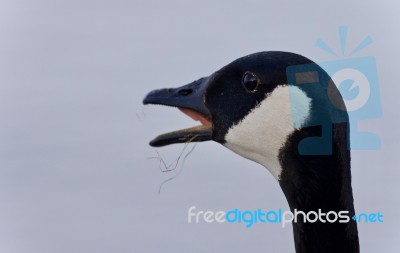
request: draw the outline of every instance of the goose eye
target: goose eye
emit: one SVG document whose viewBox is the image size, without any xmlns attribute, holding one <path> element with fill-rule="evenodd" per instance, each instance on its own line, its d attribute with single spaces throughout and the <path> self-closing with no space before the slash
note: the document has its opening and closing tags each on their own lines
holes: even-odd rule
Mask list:
<svg viewBox="0 0 400 253">
<path fill-rule="evenodd" d="M 243 75 L 242 82 L 242 83 L 244 87 L 247 91 L 252 93 L 256 92 L 259 84 L 259 80 L 257 76 L 253 73 L 249 72 L 247 72 Z"/>
</svg>

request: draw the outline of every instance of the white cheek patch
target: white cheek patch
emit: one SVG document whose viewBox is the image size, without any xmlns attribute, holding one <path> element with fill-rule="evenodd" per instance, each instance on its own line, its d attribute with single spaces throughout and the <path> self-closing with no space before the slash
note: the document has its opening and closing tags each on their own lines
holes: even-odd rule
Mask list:
<svg viewBox="0 0 400 253">
<path fill-rule="evenodd" d="M 225 146 L 234 152 L 244 157 L 254 161 L 266 167 L 278 181 L 282 170 L 279 160 L 279 151 L 287 141 L 288 136 L 303 125 L 309 116 L 311 104 L 311 100 L 299 87 L 285 85 L 285 86 L 279 85 L 258 106 L 250 111 L 240 122 L 229 129 L 225 137 Z"/>
<path fill-rule="evenodd" d="M 299 88 L 295 86 L 288 86 L 289 96 L 289 101 L 291 112 L 291 117 L 293 125 L 295 129 L 299 129 L 303 126 L 305 122 L 309 117 L 311 106 L 311 99 Z"/>
</svg>

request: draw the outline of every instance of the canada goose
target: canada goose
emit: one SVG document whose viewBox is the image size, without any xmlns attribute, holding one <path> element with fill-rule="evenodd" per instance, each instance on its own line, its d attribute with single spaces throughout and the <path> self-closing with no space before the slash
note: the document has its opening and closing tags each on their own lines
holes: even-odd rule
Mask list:
<svg viewBox="0 0 400 253">
<path fill-rule="evenodd" d="M 312 61 L 300 55 L 293 53 L 272 51 L 252 54 L 238 59 L 210 75 L 182 87 L 156 90 L 149 93 L 143 100 L 143 104 L 158 104 L 177 107 L 189 116 L 201 122 L 200 126 L 160 135 L 149 143 L 154 147 L 190 141 L 197 142 L 212 140 L 221 144 L 239 155 L 252 160 L 266 167 L 279 182 L 292 211 L 299 210 L 305 212 L 322 210 L 323 212 L 347 210 L 350 218 L 355 214 L 351 184 L 348 116 L 342 97 L 326 72 Z M 306 222 L 300 219 L 293 226 L 296 253 L 311 252 L 359 252 L 357 225 L 352 219 L 345 223 L 335 222 L 331 223 L 318 221 L 314 223 Z M 288 78 L 288 71 L 292 66 L 314 66 L 320 82 L 325 84 L 309 85 L 314 74 L 298 76 L 305 79 L 298 84 Z M 324 137 L 319 144 L 311 139 Z"/>
</svg>

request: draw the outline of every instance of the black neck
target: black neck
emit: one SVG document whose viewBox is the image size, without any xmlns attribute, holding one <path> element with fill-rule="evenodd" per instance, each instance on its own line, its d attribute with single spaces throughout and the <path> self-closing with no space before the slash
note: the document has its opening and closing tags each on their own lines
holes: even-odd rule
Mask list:
<svg viewBox="0 0 400 253">
<path fill-rule="evenodd" d="M 346 210 L 349 211 L 348 216 L 351 217 L 355 214 L 354 208 L 351 184 L 350 161 L 350 153 L 347 148 L 347 128 L 346 124 L 333 126 L 333 147 L 331 155 L 300 155 L 298 152 L 298 143 L 307 136 L 315 136 L 315 132 L 321 131 L 317 127 L 313 127 L 297 131 L 290 137 L 287 144 L 281 153 L 280 159 L 283 170 L 280 179 L 280 185 L 286 197 L 292 212 L 296 209 L 303 212 L 316 211 L 320 210 L 324 213 L 331 211 L 337 212 Z M 355 221 L 351 219 L 346 223 L 324 223 L 320 222 L 310 223 L 299 219 L 293 226 L 295 245 L 297 253 L 323 252 L 359 252 L 359 247 L 357 225 Z"/>
</svg>

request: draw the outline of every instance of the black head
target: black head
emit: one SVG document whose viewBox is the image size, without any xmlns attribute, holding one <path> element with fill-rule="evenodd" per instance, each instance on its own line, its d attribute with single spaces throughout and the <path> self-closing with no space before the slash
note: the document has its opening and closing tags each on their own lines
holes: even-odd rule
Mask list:
<svg viewBox="0 0 400 253">
<path fill-rule="evenodd" d="M 288 84 L 287 71 L 288 67 L 314 63 L 312 61 L 300 55 L 294 53 L 270 51 L 252 54 L 238 59 L 224 67 L 207 77 L 198 80 L 178 88 L 173 88 L 157 90 L 150 92 L 145 98 L 143 104 L 159 104 L 177 107 L 183 110 L 193 118 L 201 121 L 204 125 L 193 128 L 181 130 L 159 136 L 150 143 L 154 146 L 159 146 L 190 141 L 194 142 L 199 141 L 213 140 L 221 143 L 225 143 L 225 137 L 229 129 L 243 119 L 250 111 L 258 106 L 276 87 Z M 280 108 L 270 108 L 276 110 Z"/>
<path fill-rule="evenodd" d="M 284 52 L 262 52 L 249 55 L 238 59 L 219 70 L 212 75 L 212 82 L 209 83 L 205 98 L 206 107 L 209 108 L 213 121 L 214 128 L 213 133 L 213 140 L 223 143 L 225 142 L 225 136 L 230 128 L 235 125 L 245 117 L 252 109 L 257 107 L 277 86 L 283 85 L 287 85 L 287 75 L 286 71 L 288 66 L 296 65 L 300 65 L 312 63 L 309 59 L 296 54 Z M 270 108 L 278 110 L 281 108 Z"/>
</svg>

